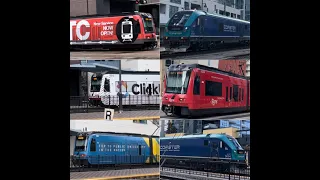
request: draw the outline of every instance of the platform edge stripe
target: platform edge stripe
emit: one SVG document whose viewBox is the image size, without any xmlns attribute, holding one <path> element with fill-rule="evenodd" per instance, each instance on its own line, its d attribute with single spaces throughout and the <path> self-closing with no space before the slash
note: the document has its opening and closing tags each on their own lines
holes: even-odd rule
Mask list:
<svg viewBox="0 0 320 180">
<path fill-rule="evenodd" d="M 160 176 L 160 172 L 158 173 L 142 174 L 138 174 L 123 176 L 118 176 L 106 177 L 98 178 L 94 178 L 82 179 L 85 180 L 103 180 L 118 179 L 134 178 L 144 177 L 155 176 Z"/>
</svg>

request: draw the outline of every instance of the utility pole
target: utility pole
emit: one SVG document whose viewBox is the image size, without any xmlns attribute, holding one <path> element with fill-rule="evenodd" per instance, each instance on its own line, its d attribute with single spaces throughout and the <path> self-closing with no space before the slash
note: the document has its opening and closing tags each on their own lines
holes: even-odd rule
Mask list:
<svg viewBox="0 0 320 180">
<path fill-rule="evenodd" d="M 203 10 L 203 0 L 202 0 L 201 7 L 202 12 Z"/>
<path fill-rule="evenodd" d="M 119 60 L 119 87 L 120 85 L 119 92 L 119 113 L 122 113 L 122 87 L 121 72 L 121 60 Z"/>
<path fill-rule="evenodd" d="M 224 0 L 224 14 L 226 17 L 226 0 Z"/>
<path fill-rule="evenodd" d="M 89 0 L 85 1 L 87 2 L 87 15 L 89 15 L 89 14 L 88 1 Z"/>
</svg>

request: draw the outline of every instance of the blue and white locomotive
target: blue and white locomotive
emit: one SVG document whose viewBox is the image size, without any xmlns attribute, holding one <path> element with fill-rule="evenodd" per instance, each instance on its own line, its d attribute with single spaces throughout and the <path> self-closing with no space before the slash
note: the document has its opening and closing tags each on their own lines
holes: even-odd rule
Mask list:
<svg viewBox="0 0 320 180">
<path fill-rule="evenodd" d="M 245 151 L 241 146 L 236 139 L 231 136 L 223 134 L 203 134 L 199 135 L 189 135 L 177 137 L 170 137 L 160 138 L 161 143 L 160 147 L 160 151 L 161 157 L 191 158 L 196 159 L 205 159 L 205 160 L 209 159 L 226 160 L 231 161 L 244 162 L 246 158 L 245 157 Z"/>
<path fill-rule="evenodd" d="M 134 134 L 129 134 L 97 132 L 90 132 L 86 133 L 81 133 L 76 137 L 76 141 L 74 153 L 73 158 L 73 164 L 82 166 L 101 165 L 126 164 L 153 164 L 159 162 L 160 157 L 159 154 L 159 138 L 154 136 L 150 136 Z"/>
<path fill-rule="evenodd" d="M 184 11 L 179 11 L 174 14 L 167 23 L 165 27 L 165 32 L 162 46 L 167 50 L 178 49 L 184 51 L 191 49 L 191 50 L 208 49 L 213 49 L 217 44 L 234 43 L 241 43 L 250 44 L 250 22 L 242 20 L 219 15 L 217 14 L 210 14 L 206 12 L 197 10 L 186 10 Z"/>
</svg>

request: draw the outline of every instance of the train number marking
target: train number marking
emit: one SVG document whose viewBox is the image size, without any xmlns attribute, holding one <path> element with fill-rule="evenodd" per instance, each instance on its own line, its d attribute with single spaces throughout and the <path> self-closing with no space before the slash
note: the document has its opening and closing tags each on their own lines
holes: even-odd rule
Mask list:
<svg viewBox="0 0 320 180">
<path fill-rule="evenodd" d="M 214 107 L 218 102 L 218 100 L 216 100 L 212 99 L 211 102 L 211 103 Z"/>
</svg>

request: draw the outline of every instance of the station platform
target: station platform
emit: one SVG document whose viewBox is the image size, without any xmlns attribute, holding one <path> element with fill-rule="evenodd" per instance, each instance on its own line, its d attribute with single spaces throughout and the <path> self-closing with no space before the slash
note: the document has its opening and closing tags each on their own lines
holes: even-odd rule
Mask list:
<svg viewBox="0 0 320 180">
<path fill-rule="evenodd" d="M 120 179 L 159 179 L 160 174 L 159 169 L 160 168 L 145 168 L 143 169 L 130 169 L 114 170 L 100 171 L 80 172 L 70 172 L 70 180 L 99 180 Z"/>
<path fill-rule="evenodd" d="M 121 113 L 115 112 L 113 119 L 114 120 L 156 120 L 160 119 L 160 110 L 144 110 L 142 111 L 124 111 Z M 104 117 L 104 112 L 92 112 L 88 113 L 74 113 L 70 114 L 70 120 L 104 120 L 103 115 Z"/>
</svg>

